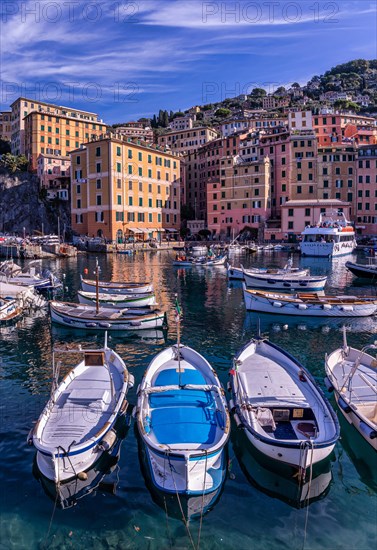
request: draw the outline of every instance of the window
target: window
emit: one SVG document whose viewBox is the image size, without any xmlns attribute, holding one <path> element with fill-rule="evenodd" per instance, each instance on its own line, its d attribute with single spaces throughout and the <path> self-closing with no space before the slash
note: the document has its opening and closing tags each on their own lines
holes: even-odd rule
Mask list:
<svg viewBox="0 0 377 550">
<path fill-rule="evenodd" d="M 83 214 L 76 214 L 76 223 L 79 224 L 83 223 Z"/>
<path fill-rule="evenodd" d="M 289 229 L 293 230 L 294 226 L 294 222 L 293 221 L 289 221 L 288 224 L 288 229 Z"/>
<path fill-rule="evenodd" d="M 102 186 L 101 179 L 97 179 L 96 182 L 96 189 L 101 189 Z"/>
<path fill-rule="evenodd" d="M 141 197 L 139 197 L 139 206 L 142 207 L 143 205 L 143 198 Z"/>
<path fill-rule="evenodd" d="M 286 192 L 286 184 L 282 184 L 282 192 Z"/>
<path fill-rule="evenodd" d="M 99 173 L 101 172 L 101 163 L 96 163 L 96 172 Z"/>
<path fill-rule="evenodd" d="M 144 213 L 140 213 L 139 211 L 138 216 L 138 220 L 139 222 L 143 222 L 145 221 L 145 217 Z"/>
<path fill-rule="evenodd" d="M 81 194 L 81 186 L 79 185 L 77 185 L 76 189 L 76 193 L 79 194 Z"/>
<path fill-rule="evenodd" d="M 300 194 L 302 193 L 302 186 L 297 186 L 297 193 Z"/>
<path fill-rule="evenodd" d="M 148 163 L 152 163 L 152 157 L 149 153 L 148 156 Z"/>
<path fill-rule="evenodd" d="M 122 167 L 120 162 L 117 162 L 116 165 L 116 171 L 117 173 L 121 173 L 122 171 Z"/>
<path fill-rule="evenodd" d="M 96 205 L 99 206 L 102 204 L 102 195 L 96 195 Z"/>
<path fill-rule="evenodd" d="M 135 213 L 133 212 L 128 212 L 127 217 L 129 222 L 130 221 L 135 221 Z"/>
<path fill-rule="evenodd" d="M 128 149 L 128 158 L 131 159 L 132 159 L 132 150 Z"/>
<path fill-rule="evenodd" d="M 116 148 L 116 154 L 117 156 L 121 156 L 121 148 L 122 147 L 118 146 Z"/>
<path fill-rule="evenodd" d="M 149 223 L 152 223 L 153 221 L 153 214 L 151 213 L 148 214 L 148 219 Z"/>
<path fill-rule="evenodd" d="M 133 205 L 133 197 L 129 197 L 128 203 L 130 207 L 131 206 Z"/>
<path fill-rule="evenodd" d="M 77 209 L 81 209 L 81 199 L 77 199 L 76 206 Z"/>
<path fill-rule="evenodd" d="M 101 155 L 101 147 L 96 147 L 96 157 L 102 156 Z"/>
<path fill-rule="evenodd" d="M 310 216 L 310 208 L 305 208 L 305 216 Z"/>
<path fill-rule="evenodd" d="M 152 178 L 152 170 L 150 169 L 148 169 L 148 178 Z"/>
<path fill-rule="evenodd" d="M 148 200 L 148 207 L 151 208 L 153 207 L 152 203 L 152 199 L 150 197 Z"/>
<path fill-rule="evenodd" d="M 293 208 L 289 208 L 288 211 L 288 215 L 289 217 L 293 217 L 294 215 L 294 210 Z"/>
<path fill-rule="evenodd" d="M 142 154 L 140 151 L 138 154 L 138 160 L 141 161 L 142 161 Z"/>
<path fill-rule="evenodd" d="M 297 174 L 297 179 L 298 181 L 302 181 L 302 174 Z"/>
<path fill-rule="evenodd" d="M 98 212 L 95 212 L 95 220 L 97 223 L 101 223 L 104 222 L 104 212 L 102 211 Z"/>
<path fill-rule="evenodd" d="M 132 169 L 132 165 L 129 165 L 128 168 L 128 174 L 132 174 L 133 173 Z"/>
<path fill-rule="evenodd" d="M 121 195 L 117 195 L 117 204 L 120 205 L 122 204 L 122 197 Z"/>
<path fill-rule="evenodd" d="M 124 213 L 122 212 L 116 212 L 116 221 L 123 221 L 124 219 Z"/>
<path fill-rule="evenodd" d="M 122 188 L 122 183 L 121 179 L 117 179 L 117 188 L 120 189 Z"/>
<path fill-rule="evenodd" d="M 143 190 L 143 186 L 142 182 L 139 182 L 139 192 L 142 192 Z"/>
</svg>

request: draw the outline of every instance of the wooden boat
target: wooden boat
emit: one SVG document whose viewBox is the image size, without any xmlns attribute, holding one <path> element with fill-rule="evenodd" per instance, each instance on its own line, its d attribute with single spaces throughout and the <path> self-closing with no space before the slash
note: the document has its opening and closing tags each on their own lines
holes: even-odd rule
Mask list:
<svg viewBox="0 0 377 550">
<path fill-rule="evenodd" d="M 65 302 L 50 301 L 50 311 L 52 321 L 73 328 L 82 329 L 105 330 L 139 330 L 163 327 L 166 323 L 166 315 L 160 310 L 156 309 L 146 313 L 141 309 L 139 310 L 135 309 L 131 312 L 127 308 L 123 309 L 113 309 L 101 307 L 97 308 L 86 304 L 80 304 Z"/>
<path fill-rule="evenodd" d="M 309 269 L 301 269 L 293 266 L 293 260 L 291 256 L 286 265 L 282 268 L 254 268 L 252 267 L 245 269 L 241 263 L 241 269 L 249 275 L 271 275 L 269 276 L 278 275 L 284 275 L 305 276 L 310 275 Z"/>
<path fill-rule="evenodd" d="M 286 294 L 260 291 L 246 288 L 245 284 L 243 284 L 243 290 L 245 305 L 247 310 L 285 315 L 331 317 L 356 317 L 369 316 L 377 313 L 377 300 L 373 298 L 350 296 L 321 296 L 316 293 L 308 293 Z"/>
<path fill-rule="evenodd" d="M 141 294 L 116 294 L 98 293 L 98 302 L 101 307 L 112 308 L 124 308 L 134 307 L 156 306 L 156 301 L 155 294 L 151 293 Z M 97 300 L 97 296 L 96 292 L 91 292 L 77 291 L 79 303 L 91 305 L 96 305 Z"/>
<path fill-rule="evenodd" d="M 193 261 L 193 265 L 200 266 L 208 267 L 213 266 L 224 266 L 227 259 L 227 255 L 222 255 L 224 256 L 220 256 L 208 257 L 198 258 Z"/>
<path fill-rule="evenodd" d="M 245 429 L 245 434 L 252 445 L 267 457 L 297 467 L 302 473 L 309 467 L 323 460 L 330 455 L 339 436 L 339 426 L 335 413 L 310 374 L 300 363 L 281 348 L 265 340 L 259 338 L 250 341 L 237 355 L 234 360 L 234 366 L 230 373 L 230 385 L 232 396 L 230 406 L 235 416 L 235 421 Z"/>
<path fill-rule="evenodd" d="M 140 283 L 128 282 L 110 282 L 98 281 L 99 293 L 118 294 L 143 294 L 153 292 L 153 284 L 145 282 Z M 82 290 L 86 292 L 96 292 L 96 280 L 84 279 L 81 275 L 81 280 Z"/>
<path fill-rule="evenodd" d="M 188 347 L 177 344 L 159 353 L 151 362 L 138 389 L 137 417 L 137 427 L 146 451 L 148 464 L 152 481 L 158 489 L 169 493 L 191 495 L 212 493 L 223 483 L 224 449 L 230 435 L 230 422 L 225 397 L 217 375 L 208 362 L 196 351 Z"/>
<path fill-rule="evenodd" d="M 23 311 L 19 304 L 17 300 L 0 297 L 0 325 L 1 325 L 15 321 L 22 316 Z"/>
<path fill-rule="evenodd" d="M 182 257 L 178 255 L 177 256 L 173 262 L 173 266 L 182 267 L 191 267 L 193 263 L 194 259 L 194 257 L 185 257 L 187 256 Z"/>
<path fill-rule="evenodd" d="M 327 276 L 312 276 L 300 273 L 290 272 L 289 271 L 275 274 L 265 273 L 253 273 L 248 270 L 243 269 L 245 283 L 249 287 L 254 288 L 283 290 L 287 289 L 296 290 L 323 290 L 327 280 Z"/>
<path fill-rule="evenodd" d="M 377 280 L 377 264 L 375 258 L 369 258 L 369 262 L 368 265 L 351 262 L 346 262 L 345 264 L 346 268 L 350 271 L 356 276 L 361 278 L 365 278 Z"/>
<path fill-rule="evenodd" d="M 13 298 L 17 300 L 19 304 L 22 309 L 27 308 L 40 309 L 46 306 L 48 302 L 44 299 L 42 295 L 35 291 L 35 289 L 31 286 L 24 286 L 13 284 L 1 282 L 0 287 L 2 295 L 7 298 Z"/>
<path fill-rule="evenodd" d="M 107 338 L 102 349 L 83 350 L 79 348 L 69 349 L 54 349 L 53 362 L 54 385 L 51 396 L 31 434 L 29 434 L 29 441 L 37 448 L 37 465 L 43 475 L 57 483 L 76 477 L 90 468 L 100 457 L 105 450 L 111 448 L 116 438 L 113 428 L 116 421 L 126 404 L 125 399 L 128 391 L 133 385 L 133 377 L 129 374 L 125 364 L 119 355 L 107 346 Z M 60 362 L 55 362 L 56 353 L 71 354 L 81 354 L 83 358 L 64 378 L 58 386 L 59 368 Z"/>
<path fill-rule="evenodd" d="M 344 345 L 326 356 L 325 365 L 327 377 L 325 381 L 329 390 L 334 392 L 335 398 L 341 412 L 348 422 L 353 425 L 360 434 L 376 451 L 377 448 L 377 360 L 366 352 L 370 349 L 377 350 L 377 343 L 366 346 L 360 350 L 348 346 L 344 332 Z"/>
<path fill-rule="evenodd" d="M 227 271 L 228 277 L 229 279 L 240 280 L 244 280 L 244 277 L 242 267 L 239 268 L 231 266 L 228 262 L 227 267 Z"/>
</svg>

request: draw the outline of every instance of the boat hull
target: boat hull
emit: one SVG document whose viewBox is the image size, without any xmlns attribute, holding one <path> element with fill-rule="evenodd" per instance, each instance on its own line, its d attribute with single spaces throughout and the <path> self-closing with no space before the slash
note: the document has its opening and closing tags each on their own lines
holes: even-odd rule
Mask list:
<svg viewBox="0 0 377 550">
<path fill-rule="evenodd" d="M 228 273 L 228 277 L 229 279 L 238 280 L 244 280 L 244 277 L 243 272 L 241 268 L 237 268 L 230 266 L 228 266 L 227 273 Z"/>
<path fill-rule="evenodd" d="M 340 395 L 336 390 L 334 393 L 336 402 L 340 411 L 344 417 L 359 433 L 369 445 L 377 451 L 377 436 L 371 439 L 363 428 L 362 430 L 363 423 L 369 427 L 370 433 L 375 432 L 375 427 L 368 423 L 368 424 L 352 409 L 347 413 L 342 406 L 341 407 L 339 403 Z"/>
<path fill-rule="evenodd" d="M 374 268 L 367 265 L 356 264 L 351 262 L 346 262 L 345 267 L 352 273 L 357 277 L 377 280 L 377 269 L 375 266 Z"/>
<path fill-rule="evenodd" d="M 285 315 L 320 317 L 364 317 L 374 315 L 377 311 L 377 305 L 372 302 L 361 305 L 350 306 L 348 305 L 339 305 L 331 306 L 331 309 L 324 309 L 320 303 L 312 306 L 304 304 L 285 302 L 277 295 L 276 299 L 269 299 L 253 295 L 244 290 L 244 296 L 245 306 L 248 311 L 254 311 L 266 313 Z"/>
<path fill-rule="evenodd" d="M 247 286 L 251 288 L 257 288 L 267 290 L 297 290 L 314 291 L 323 290 L 326 283 L 327 277 L 301 277 L 303 276 L 294 277 L 290 275 L 284 276 L 265 276 L 248 274 L 248 273 L 244 271 L 244 278 Z"/>
<path fill-rule="evenodd" d="M 103 314 L 101 317 L 95 316 L 95 307 L 92 313 L 85 318 L 81 318 L 58 310 L 50 303 L 51 320 L 55 323 L 72 328 L 90 330 L 101 330 L 134 331 L 139 330 L 160 328 L 166 325 L 166 318 L 163 312 L 146 315 L 137 316 L 112 319 Z"/>
<path fill-rule="evenodd" d="M 137 294 L 130 296 L 124 296 L 123 300 L 120 295 L 102 294 L 99 299 L 99 303 L 100 307 L 115 309 L 122 308 L 151 306 L 156 304 L 155 294 L 146 294 L 148 295 Z M 78 298 L 80 303 L 95 306 L 96 304 L 96 293 L 85 293 L 78 291 Z"/>
<path fill-rule="evenodd" d="M 303 256 L 321 257 L 335 257 L 347 255 L 352 254 L 356 247 L 356 241 L 347 241 L 340 243 L 332 243 L 310 242 L 302 242 L 300 245 L 300 251 Z"/>
<path fill-rule="evenodd" d="M 144 294 L 153 292 L 153 285 L 148 283 L 137 285 L 139 284 L 131 284 L 127 285 L 127 283 L 122 284 L 118 283 L 107 283 L 99 282 L 99 292 L 109 294 Z M 96 292 L 96 282 L 91 280 L 81 279 L 82 290 L 88 292 Z"/>
</svg>

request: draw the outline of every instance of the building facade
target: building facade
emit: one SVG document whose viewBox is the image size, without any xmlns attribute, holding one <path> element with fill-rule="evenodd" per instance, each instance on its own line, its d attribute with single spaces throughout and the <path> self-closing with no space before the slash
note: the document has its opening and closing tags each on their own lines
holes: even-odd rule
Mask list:
<svg viewBox="0 0 377 550">
<path fill-rule="evenodd" d="M 333 211 L 335 214 L 340 211 L 344 213 L 347 219 L 351 220 L 351 205 L 347 202 L 329 199 L 322 200 L 292 200 L 285 203 L 282 208 L 282 237 L 286 239 L 293 235 L 299 236 L 307 226 L 317 224 L 321 213 Z"/>
<path fill-rule="evenodd" d="M 358 234 L 377 236 L 377 145 L 373 146 L 366 146 L 360 147 L 357 153 L 356 168 L 356 187 L 357 191 L 356 206 L 356 229 Z"/>
<path fill-rule="evenodd" d="M 196 127 L 190 130 L 169 132 L 158 137 L 158 144 L 164 147 L 169 147 L 174 152 L 184 154 L 191 153 L 208 142 L 219 137 L 219 133 L 215 129 L 207 127 Z"/>
<path fill-rule="evenodd" d="M 10 111 L 1 111 L 0 114 L 0 138 L 6 141 L 7 141 L 11 142 L 12 130 L 12 125 L 11 120 L 12 112 Z"/>
<path fill-rule="evenodd" d="M 123 242 L 130 238 L 160 238 L 165 234 L 178 232 L 180 228 L 180 161 L 179 157 L 163 149 L 138 140 L 125 139 L 115 134 L 108 134 L 85 144 L 71 153 L 71 194 L 72 228 L 79 235 L 99 236 L 114 242 Z"/>
</svg>

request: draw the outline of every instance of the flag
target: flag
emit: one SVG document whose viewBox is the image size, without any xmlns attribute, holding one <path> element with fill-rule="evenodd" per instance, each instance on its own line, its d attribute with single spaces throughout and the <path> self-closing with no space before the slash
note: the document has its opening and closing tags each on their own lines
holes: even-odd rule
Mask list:
<svg viewBox="0 0 377 550">
<path fill-rule="evenodd" d="M 175 311 L 176 321 L 179 321 L 182 315 L 182 310 L 180 305 L 178 301 L 178 298 L 176 298 L 175 305 Z"/>
</svg>

